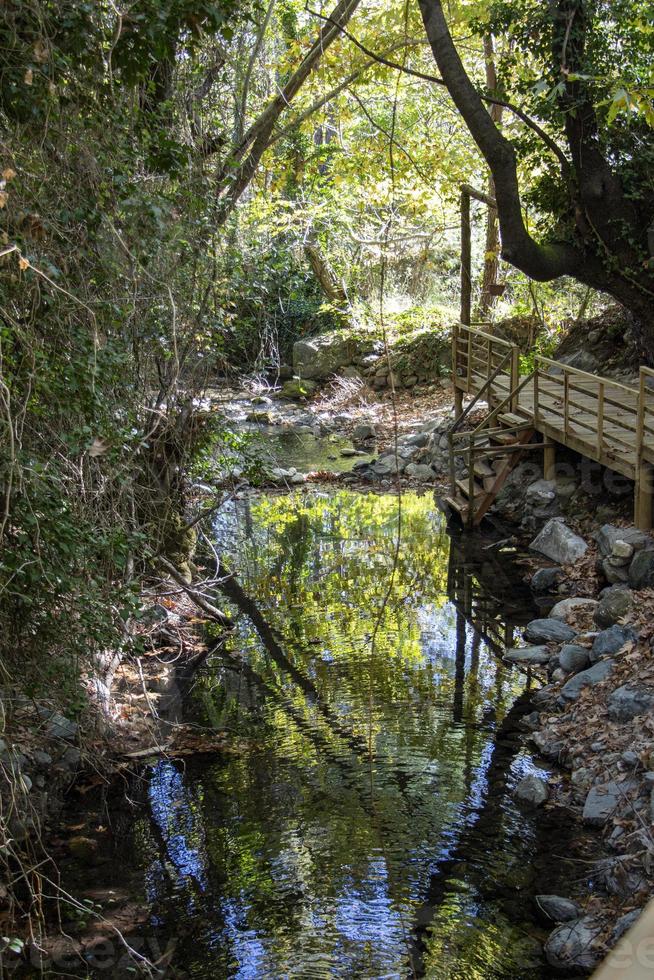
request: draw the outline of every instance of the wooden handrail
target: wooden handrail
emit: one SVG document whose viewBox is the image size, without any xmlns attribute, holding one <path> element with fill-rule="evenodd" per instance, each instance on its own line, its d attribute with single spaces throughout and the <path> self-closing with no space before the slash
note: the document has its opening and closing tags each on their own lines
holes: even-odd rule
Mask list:
<svg viewBox="0 0 654 980">
<path fill-rule="evenodd" d="M 510 342 L 486 332 L 478 329 L 475 327 L 463 324 L 459 324 L 457 328 L 459 332 L 468 332 L 490 340 L 496 345 L 506 347 L 512 349 L 514 345 Z"/>
<path fill-rule="evenodd" d="M 573 367 L 562 362 L 545 357 L 541 355 L 537 355 L 535 359 L 537 363 L 550 365 L 559 369 L 563 372 L 572 374 L 584 377 L 596 383 L 602 381 L 606 384 L 611 386 L 634 394 L 638 394 L 638 389 L 606 377 L 596 375 Z"/>
</svg>

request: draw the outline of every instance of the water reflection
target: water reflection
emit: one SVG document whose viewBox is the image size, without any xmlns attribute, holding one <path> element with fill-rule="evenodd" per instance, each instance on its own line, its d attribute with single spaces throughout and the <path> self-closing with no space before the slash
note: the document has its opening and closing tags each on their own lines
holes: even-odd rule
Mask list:
<svg viewBox="0 0 654 980">
<path fill-rule="evenodd" d="M 152 769 L 149 811 L 137 833 L 149 896 L 162 927 L 179 935 L 178 961 L 192 977 L 337 977 L 382 978 L 424 973 L 436 977 L 510 976 L 539 976 L 532 938 L 489 897 L 489 883 L 504 878 L 507 867 L 523 865 L 534 842 L 502 781 L 513 766 L 523 765 L 517 743 L 499 757 L 495 741 L 526 677 L 501 666 L 491 644 L 466 616 L 452 583 L 449 537 L 431 497 L 407 495 L 402 502 L 402 534 L 397 548 L 398 512 L 395 497 L 346 493 L 257 498 L 221 515 L 215 530 L 219 550 L 231 556 L 245 586 L 278 631 L 281 655 L 273 655 L 243 616 L 229 647 L 210 661 L 197 684 L 186 716 L 233 732 L 240 750 L 215 762 L 185 766 L 165 761 Z M 462 844 L 482 821 L 496 780 L 502 780 L 492 811 L 492 841 L 460 857 Z M 484 590 L 468 569 L 467 577 L 478 594 Z"/>
</svg>

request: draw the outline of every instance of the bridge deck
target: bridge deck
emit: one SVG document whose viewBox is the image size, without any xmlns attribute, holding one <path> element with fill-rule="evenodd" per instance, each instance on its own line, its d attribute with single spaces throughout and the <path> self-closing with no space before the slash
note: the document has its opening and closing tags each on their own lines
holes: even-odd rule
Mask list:
<svg viewBox="0 0 654 980">
<path fill-rule="evenodd" d="M 654 371 L 641 367 L 639 386 L 626 385 L 605 377 L 593 375 L 541 356 L 535 356 L 531 374 L 521 374 L 519 348 L 478 328 L 459 325 L 453 334 L 453 382 L 459 406 L 464 393 L 482 397 L 492 408 L 505 403 L 505 410 L 528 421 L 547 441 L 565 446 L 636 482 L 636 521 L 639 526 L 649 528 L 652 524 L 652 507 L 654 444 Z"/>
</svg>

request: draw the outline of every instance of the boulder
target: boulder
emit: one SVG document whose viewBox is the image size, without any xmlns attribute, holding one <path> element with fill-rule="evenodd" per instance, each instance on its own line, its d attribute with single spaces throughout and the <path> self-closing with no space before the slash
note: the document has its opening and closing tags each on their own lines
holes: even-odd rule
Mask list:
<svg viewBox="0 0 654 980">
<path fill-rule="evenodd" d="M 552 518 L 545 525 L 530 545 L 530 549 L 544 555 L 552 561 L 562 565 L 573 563 L 583 556 L 587 550 L 587 544 L 581 537 L 568 528 L 560 518 Z"/>
<path fill-rule="evenodd" d="M 635 717 L 650 711 L 654 708 L 654 691 L 639 685 L 631 685 L 627 684 L 615 689 L 608 698 L 608 714 L 612 721 L 623 722 L 629 721 Z"/>
<path fill-rule="evenodd" d="M 629 568 L 628 578 L 631 588 L 636 589 L 651 588 L 654 584 L 654 548 L 649 548 L 637 552 Z"/>
<path fill-rule="evenodd" d="M 600 958 L 600 950 L 592 944 L 602 932 L 602 924 L 591 916 L 585 916 L 572 922 L 562 924 L 551 933 L 544 945 L 544 950 L 548 963 L 556 969 L 569 971 L 575 970 L 591 971 Z"/>
<path fill-rule="evenodd" d="M 46 717 L 46 732 L 49 737 L 71 741 L 76 737 L 78 730 L 78 724 L 57 712 L 49 712 L 45 709 L 45 715 L 43 715 L 43 710 L 38 713 Z"/>
<path fill-rule="evenodd" d="M 551 653 L 548 647 L 543 645 L 521 648 L 510 648 L 506 650 L 503 659 L 510 663 L 542 665 L 547 664 L 551 658 Z"/>
<path fill-rule="evenodd" d="M 594 612 L 597 606 L 597 600 L 589 598 L 577 597 L 572 597 L 561 600 L 554 605 L 549 614 L 550 618 L 558 619 L 566 622 L 577 613 L 585 611 L 590 611 Z"/>
<path fill-rule="evenodd" d="M 600 563 L 600 567 L 603 574 L 609 584 L 626 584 L 629 579 L 629 574 L 628 567 L 620 564 L 615 564 L 613 559 L 611 557 L 603 559 Z"/>
<path fill-rule="evenodd" d="M 405 439 L 406 445 L 418 446 L 416 447 L 421 448 L 426 447 L 429 441 L 429 433 L 425 432 L 419 432 Z"/>
<path fill-rule="evenodd" d="M 614 780 L 607 783 L 591 787 L 585 801 L 582 816 L 583 822 L 588 825 L 599 827 L 603 826 L 614 813 L 618 805 L 624 798 L 624 790 Z"/>
<path fill-rule="evenodd" d="M 429 466 L 425 464 L 411 462 L 407 467 L 406 466 L 405 474 L 415 480 L 424 481 L 434 480 L 435 476 L 434 470 Z"/>
<path fill-rule="evenodd" d="M 597 662 L 592 666 L 576 674 L 567 681 L 561 689 L 560 695 L 564 702 L 577 700 L 585 687 L 594 686 L 604 680 L 612 671 L 614 664 L 613 660 L 608 659 Z"/>
<path fill-rule="evenodd" d="M 541 568 L 536 571 L 531 580 L 531 589 L 537 594 L 541 595 L 556 591 L 557 587 L 563 579 L 563 572 L 558 566 L 551 568 Z"/>
<path fill-rule="evenodd" d="M 560 650 L 558 658 L 560 667 L 567 673 L 573 673 L 575 674 L 589 666 L 590 662 L 588 649 L 584 647 L 574 644 L 565 644 Z"/>
<path fill-rule="evenodd" d="M 547 782 L 543 777 L 532 774 L 521 779 L 517 784 L 514 791 L 514 796 L 521 802 L 534 806 L 539 806 L 543 804 L 547 801 L 549 794 Z"/>
<path fill-rule="evenodd" d="M 376 438 L 376 431 L 374 426 L 370 423 L 365 423 L 363 422 L 356 425 L 352 433 L 352 438 L 354 442 L 363 442 L 368 440 L 372 440 Z"/>
<path fill-rule="evenodd" d="M 281 397 L 293 400 L 302 400 L 311 396 L 317 388 L 316 382 L 304 379 L 294 378 L 285 382 L 281 389 Z"/>
<path fill-rule="evenodd" d="M 602 595 L 595 610 L 594 621 L 600 628 L 607 628 L 615 624 L 630 612 L 633 606 L 633 599 L 631 591 L 627 587 L 616 586 Z"/>
<path fill-rule="evenodd" d="M 566 624 L 557 619 L 546 618 L 534 620 L 528 624 L 525 630 L 524 635 L 525 640 L 532 644 L 563 643 L 570 641 L 576 636 L 576 631 Z"/>
<path fill-rule="evenodd" d="M 617 539 L 614 543 L 610 558 L 617 564 L 623 563 L 626 564 L 633 558 L 635 550 L 632 544 L 621 539 Z"/>
<path fill-rule="evenodd" d="M 593 663 L 599 661 L 602 657 L 615 656 L 626 643 L 636 641 L 637 635 L 633 630 L 628 627 L 614 625 L 600 632 L 594 640 L 590 653 L 590 659 Z"/>
<path fill-rule="evenodd" d="M 571 900 L 555 895 L 544 894 L 535 896 L 535 900 L 538 910 L 549 920 L 555 922 L 567 922 L 572 921 L 580 917 L 581 913 L 580 907 Z"/>
<path fill-rule="evenodd" d="M 341 368 L 351 363 L 354 357 L 363 353 L 360 341 L 352 335 L 341 332 L 335 332 L 297 341 L 293 346 L 293 366 L 295 374 L 305 379 L 317 380 L 324 379 L 335 373 Z"/>
<path fill-rule="evenodd" d="M 633 528 L 622 528 L 607 524 L 602 526 L 594 536 L 601 555 L 607 557 L 613 553 L 613 548 L 617 540 L 625 542 L 637 551 L 648 547 L 652 547 L 654 543 L 650 535 L 643 531 Z"/>
</svg>

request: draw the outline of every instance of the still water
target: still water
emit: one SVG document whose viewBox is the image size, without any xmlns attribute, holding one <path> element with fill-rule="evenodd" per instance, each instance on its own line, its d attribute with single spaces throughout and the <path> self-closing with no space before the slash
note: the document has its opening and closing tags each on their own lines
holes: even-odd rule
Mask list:
<svg viewBox="0 0 654 980">
<path fill-rule="evenodd" d="M 235 504 L 215 521 L 215 542 L 276 632 L 266 645 L 243 614 L 227 646 L 211 655 L 186 698 L 184 719 L 231 733 L 233 751 L 191 762 L 163 760 L 148 769 L 146 797 L 119 845 L 136 896 L 149 907 L 149 926 L 175 941 L 174 966 L 191 978 L 391 978 L 426 976 L 446 980 L 516 980 L 549 976 L 539 953 L 542 935 L 532 916 L 533 895 L 556 886 L 540 820 L 516 808 L 510 791 L 518 778 L 535 767 L 514 724 L 526 705 L 527 676 L 500 663 L 497 646 L 533 612 L 518 569 L 488 541 L 452 540 L 431 495 L 396 496 L 345 492 L 258 496 Z"/>
</svg>

